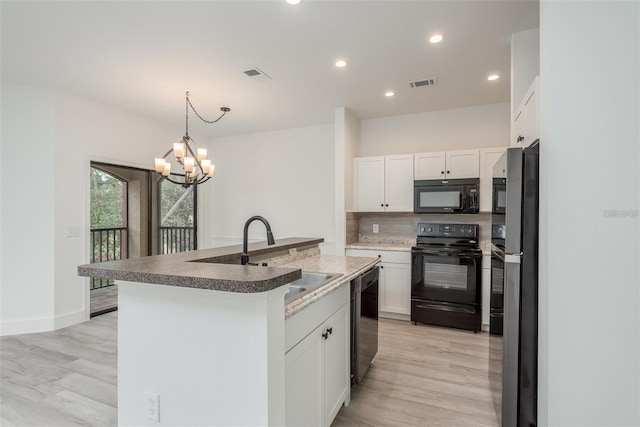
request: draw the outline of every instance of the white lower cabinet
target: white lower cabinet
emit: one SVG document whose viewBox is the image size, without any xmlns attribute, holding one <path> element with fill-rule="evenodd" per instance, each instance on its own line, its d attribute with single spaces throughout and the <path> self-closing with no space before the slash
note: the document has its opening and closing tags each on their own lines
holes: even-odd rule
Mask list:
<svg viewBox="0 0 640 427">
<path fill-rule="evenodd" d="M 289 349 L 285 356 L 286 426 L 329 426 L 348 397 L 350 389 L 350 363 L 349 304 L 343 302 L 342 306 L 319 325 Z M 298 323 L 291 328 L 292 334 L 303 333 L 301 327 L 318 318 L 312 310 L 312 316 L 303 316 L 293 320 Z M 316 305 L 322 303 L 321 300 L 302 311 L 316 309 Z M 349 288 L 349 283 L 342 287 Z M 330 294 L 322 300 L 334 295 Z"/>
<path fill-rule="evenodd" d="M 344 394 L 350 386 L 350 364 L 345 362 L 345 355 L 349 350 L 350 337 L 349 334 L 349 323 L 348 308 L 346 304 L 325 323 L 325 333 L 329 334 L 326 339 L 323 336 L 324 352 L 323 350 L 324 362 L 324 412 L 327 417 L 323 425 L 330 425 L 337 414 L 344 400 Z"/>
<path fill-rule="evenodd" d="M 390 263 L 382 262 L 380 265 L 379 290 L 379 311 L 389 313 L 403 314 L 410 315 L 411 307 L 411 264 Z"/>
<path fill-rule="evenodd" d="M 379 274 L 379 315 L 382 317 L 388 317 L 400 319 L 409 320 L 411 309 L 411 251 L 381 251 L 366 249 L 346 249 L 346 256 L 373 257 L 379 257 L 381 260 Z"/>
<path fill-rule="evenodd" d="M 320 425 L 323 418 L 322 379 L 323 368 L 322 359 L 323 342 L 319 337 L 322 326 L 320 326 L 288 352 L 285 357 L 285 363 L 286 381 L 285 385 L 286 395 L 286 426 L 309 426 Z"/>
</svg>

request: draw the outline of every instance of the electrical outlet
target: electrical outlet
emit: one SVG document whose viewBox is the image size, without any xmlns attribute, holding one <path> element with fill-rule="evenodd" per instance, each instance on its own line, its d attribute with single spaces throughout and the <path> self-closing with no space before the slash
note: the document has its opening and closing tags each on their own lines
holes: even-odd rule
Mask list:
<svg viewBox="0 0 640 427">
<path fill-rule="evenodd" d="M 147 418 L 152 421 L 159 422 L 160 421 L 159 402 L 159 394 L 155 393 L 147 393 Z"/>
<path fill-rule="evenodd" d="M 373 233 L 379 233 L 379 224 L 373 224 Z"/>
</svg>

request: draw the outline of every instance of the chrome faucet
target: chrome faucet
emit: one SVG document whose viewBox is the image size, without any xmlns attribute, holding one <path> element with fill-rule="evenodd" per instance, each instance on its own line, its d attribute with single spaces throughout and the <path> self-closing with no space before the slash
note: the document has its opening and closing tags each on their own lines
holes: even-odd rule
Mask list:
<svg viewBox="0 0 640 427">
<path fill-rule="evenodd" d="M 275 243 L 271 229 L 270 225 L 266 219 L 261 216 L 253 216 L 247 220 L 244 226 L 243 241 L 243 252 L 241 256 L 241 265 L 246 265 L 249 263 L 248 244 L 248 230 L 250 225 L 253 221 L 258 220 L 262 222 L 266 226 L 267 242 L 268 245 L 274 245 Z"/>
</svg>

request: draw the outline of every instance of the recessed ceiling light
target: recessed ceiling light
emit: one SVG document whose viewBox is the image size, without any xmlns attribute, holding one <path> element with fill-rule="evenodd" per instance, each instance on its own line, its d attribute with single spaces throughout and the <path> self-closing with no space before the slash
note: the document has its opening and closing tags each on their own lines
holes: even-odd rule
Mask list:
<svg viewBox="0 0 640 427">
<path fill-rule="evenodd" d="M 439 43 L 443 40 L 443 36 L 440 34 L 436 34 L 432 36 L 431 36 L 429 40 L 430 43 L 434 44 Z"/>
<path fill-rule="evenodd" d="M 301 0 L 285 0 L 287 4 L 293 5 L 297 5 L 297 4 L 301 3 Z"/>
<path fill-rule="evenodd" d="M 492 74 L 487 77 L 487 79 L 490 81 L 494 81 L 500 78 L 500 75 L 496 74 Z"/>
<path fill-rule="evenodd" d="M 392 97 L 396 94 L 392 91 L 387 91 L 386 93 L 385 91 L 385 96 L 388 97 Z"/>
<path fill-rule="evenodd" d="M 336 60 L 335 66 L 341 68 L 346 66 L 347 65 L 346 61 L 342 60 L 338 60 L 337 62 Z"/>
</svg>

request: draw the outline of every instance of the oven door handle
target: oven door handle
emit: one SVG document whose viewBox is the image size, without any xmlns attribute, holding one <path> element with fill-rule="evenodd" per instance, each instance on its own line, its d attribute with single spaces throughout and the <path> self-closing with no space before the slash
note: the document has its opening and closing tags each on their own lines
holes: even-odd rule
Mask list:
<svg viewBox="0 0 640 427">
<path fill-rule="evenodd" d="M 460 251 L 453 251 L 431 250 L 426 250 L 412 250 L 413 253 L 426 255 L 433 256 L 444 256 L 466 258 L 481 258 L 482 256 L 481 252 L 475 253 Z"/>
<path fill-rule="evenodd" d="M 445 306 L 441 305 L 429 304 L 418 304 L 417 303 L 416 308 L 431 309 L 435 309 L 440 311 L 457 312 L 474 314 L 475 312 L 474 310 L 466 308 L 458 307 Z"/>
</svg>

